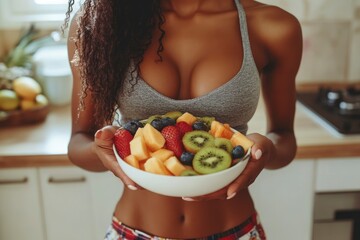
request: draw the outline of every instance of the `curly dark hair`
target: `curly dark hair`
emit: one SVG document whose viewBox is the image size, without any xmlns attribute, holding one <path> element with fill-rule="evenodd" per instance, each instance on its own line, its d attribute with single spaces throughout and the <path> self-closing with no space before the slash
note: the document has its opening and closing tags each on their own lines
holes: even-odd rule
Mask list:
<svg viewBox="0 0 360 240">
<path fill-rule="evenodd" d="M 117 107 L 116 102 L 118 95 L 122 90 L 123 83 L 131 65 L 133 63 L 134 67 L 131 73 L 131 83 L 133 87 L 137 82 L 140 64 L 143 60 L 144 53 L 151 43 L 154 30 L 158 28 L 161 33 L 158 40 L 159 44 L 157 52 L 160 61 L 162 60 L 160 54 L 163 50 L 162 39 L 165 33 L 161 27 L 164 23 L 164 17 L 161 10 L 159 0 L 86 0 L 81 7 L 80 11 L 77 18 L 78 28 L 74 39 L 76 48 L 78 60 L 77 65 L 79 69 L 83 86 L 80 103 L 83 109 L 83 103 L 86 96 L 85 92 L 90 90 L 95 110 L 95 118 L 98 124 L 110 124 L 113 120 Z M 63 29 L 67 27 L 70 19 L 70 14 L 73 10 L 74 0 L 69 0 L 65 20 L 63 25 Z"/>
</svg>

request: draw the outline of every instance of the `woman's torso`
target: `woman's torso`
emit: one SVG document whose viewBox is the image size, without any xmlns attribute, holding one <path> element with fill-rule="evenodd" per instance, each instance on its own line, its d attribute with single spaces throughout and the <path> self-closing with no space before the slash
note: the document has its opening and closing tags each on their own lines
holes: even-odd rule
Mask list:
<svg viewBox="0 0 360 240">
<path fill-rule="evenodd" d="M 165 17 L 166 21 L 163 27 L 166 33 L 163 40 L 164 50 L 161 54 L 163 62 L 154 61 L 159 58 L 156 52 L 158 45 L 158 32 L 156 32 L 152 43 L 146 52 L 141 67 L 140 78 L 132 90 L 131 83 L 125 83 L 123 94 L 119 96 L 119 105 L 123 122 L 133 119 L 142 119 L 154 114 L 160 114 L 176 110 L 190 112 L 198 116 L 213 116 L 220 121 L 228 123 L 245 134 L 247 130 L 247 123 L 255 111 L 260 93 L 260 80 L 257 68 L 251 51 L 244 10 L 237 0 L 217 1 L 218 10 L 213 12 L 211 7 L 216 1 L 207 1 L 211 5 L 204 5 L 203 10 L 192 16 L 179 16 L 173 11 L 165 11 Z M 224 231 L 239 224 L 251 215 L 254 211 L 252 201 L 247 189 L 240 191 L 232 200 L 216 200 L 196 202 L 187 202 L 179 198 L 166 197 L 143 190 L 137 191 L 132 191 L 125 189 L 124 193 L 116 208 L 115 214 L 118 219 L 131 227 L 159 236 L 167 236 L 175 238 L 200 237 Z"/>
</svg>

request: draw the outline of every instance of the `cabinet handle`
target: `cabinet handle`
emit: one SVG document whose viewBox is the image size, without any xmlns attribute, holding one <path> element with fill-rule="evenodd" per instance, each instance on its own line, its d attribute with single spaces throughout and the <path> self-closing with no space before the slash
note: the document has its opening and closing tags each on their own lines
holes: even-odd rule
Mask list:
<svg viewBox="0 0 360 240">
<path fill-rule="evenodd" d="M 57 184 L 60 183 L 74 183 L 85 182 L 86 180 L 87 179 L 83 176 L 79 177 L 69 178 L 60 178 L 50 177 L 48 180 L 49 183 Z"/>
<path fill-rule="evenodd" d="M 28 177 L 23 177 L 22 179 L 18 179 L 6 180 L 0 180 L 0 184 L 2 185 L 9 184 L 20 184 L 27 183 L 28 181 Z"/>
</svg>

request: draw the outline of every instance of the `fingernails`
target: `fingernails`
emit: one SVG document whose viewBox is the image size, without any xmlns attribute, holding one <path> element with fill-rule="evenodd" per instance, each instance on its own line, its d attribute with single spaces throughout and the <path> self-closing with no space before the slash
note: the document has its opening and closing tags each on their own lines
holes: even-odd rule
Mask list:
<svg viewBox="0 0 360 240">
<path fill-rule="evenodd" d="M 134 190 L 132 191 L 138 190 L 138 188 L 134 186 L 129 184 L 129 185 L 126 186 L 131 190 Z"/>
<path fill-rule="evenodd" d="M 183 200 L 186 201 L 196 201 L 192 198 L 186 197 L 182 197 Z"/>
<path fill-rule="evenodd" d="M 262 155 L 262 152 L 259 148 L 257 151 L 256 149 L 255 155 L 255 159 L 258 160 L 260 159 Z"/>
<path fill-rule="evenodd" d="M 102 133 L 102 130 L 98 130 L 95 134 L 96 139 L 97 138 L 100 138 Z"/>
<path fill-rule="evenodd" d="M 226 200 L 227 199 L 228 200 L 234 198 L 236 194 L 236 192 L 232 193 L 231 195 L 227 196 Z"/>
</svg>

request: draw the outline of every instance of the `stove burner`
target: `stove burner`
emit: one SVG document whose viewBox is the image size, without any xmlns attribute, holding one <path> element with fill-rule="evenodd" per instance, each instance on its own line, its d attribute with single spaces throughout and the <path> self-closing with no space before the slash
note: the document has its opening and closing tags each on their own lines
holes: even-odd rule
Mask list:
<svg viewBox="0 0 360 240">
<path fill-rule="evenodd" d="M 360 90 L 353 87 L 342 89 L 320 88 L 318 92 L 318 101 L 325 106 L 329 108 L 334 108 L 335 112 L 341 115 L 347 115 L 360 116 Z"/>
<path fill-rule="evenodd" d="M 299 92 L 296 99 L 326 122 L 334 129 L 343 134 L 349 134 L 360 133 L 360 89 L 355 87 L 339 88 L 320 87 L 317 92 Z"/>
</svg>

